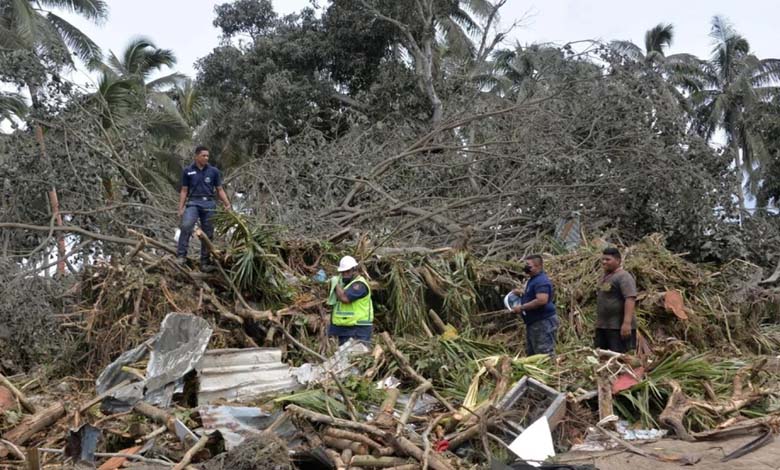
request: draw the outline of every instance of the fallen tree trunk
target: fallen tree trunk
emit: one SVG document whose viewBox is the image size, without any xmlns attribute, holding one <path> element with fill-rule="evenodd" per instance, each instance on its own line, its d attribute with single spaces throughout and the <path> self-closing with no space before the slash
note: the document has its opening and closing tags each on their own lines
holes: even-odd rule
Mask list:
<svg viewBox="0 0 780 470">
<path fill-rule="evenodd" d="M 412 463 L 407 459 L 396 457 L 385 457 L 363 456 L 353 456 L 350 463 L 350 466 L 355 466 L 371 468 L 382 468 L 395 467 Z"/>
<path fill-rule="evenodd" d="M 326 424 L 346 428 L 361 431 L 376 437 L 388 444 L 404 455 L 410 456 L 421 462 L 425 459 L 424 451 L 406 438 L 402 436 L 395 436 L 391 433 L 380 429 L 374 426 L 342 419 L 336 418 L 302 408 L 296 405 L 288 405 L 286 410 L 292 414 L 316 423 Z M 440 456 L 435 454 L 429 456 L 429 466 L 434 470 L 455 470 L 449 463 Z"/>
<path fill-rule="evenodd" d="M 17 445 L 22 445 L 30 439 L 36 433 L 52 425 L 65 414 L 65 409 L 62 403 L 56 403 L 46 409 L 41 411 L 35 415 L 29 417 L 24 420 L 18 425 L 3 436 L 7 440 Z"/>
</svg>

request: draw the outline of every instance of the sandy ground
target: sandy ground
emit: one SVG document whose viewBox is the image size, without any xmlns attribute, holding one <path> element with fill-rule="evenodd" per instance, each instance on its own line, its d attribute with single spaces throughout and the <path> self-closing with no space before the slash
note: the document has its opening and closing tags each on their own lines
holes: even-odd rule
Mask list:
<svg viewBox="0 0 780 470">
<path fill-rule="evenodd" d="M 756 437 L 754 436 L 720 441 L 691 443 L 673 440 L 663 440 L 640 447 L 646 450 L 666 454 L 674 453 L 700 456 L 701 460 L 696 464 L 686 468 L 694 468 L 712 470 L 737 470 L 741 469 L 770 470 L 780 470 L 780 438 L 755 452 L 727 462 L 720 462 L 721 457 L 738 448 Z M 582 464 L 589 463 L 594 465 L 600 470 L 679 470 L 683 467 L 678 463 L 671 463 L 663 462 L 627 452 L 621 452 L 616 450 L 597 453 L 575 452 L 559 455 L 557 461 L 573 464 L 578 463 Z"/>
</svg>

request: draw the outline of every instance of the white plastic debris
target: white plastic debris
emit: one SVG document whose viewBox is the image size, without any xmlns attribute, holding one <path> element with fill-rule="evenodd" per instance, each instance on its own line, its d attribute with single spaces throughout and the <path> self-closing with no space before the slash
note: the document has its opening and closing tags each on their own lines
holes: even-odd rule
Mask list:
<svg viewBox="0 0 780 470">
<path fill-rule="evenodd" d="M 510 450 L 530 465 L 538 467 L 547 459 L 555 456 L 554 445 L 549 425 L 546 417 L 542 416 L 518 436 L 509 446 Z"/>
</svg>

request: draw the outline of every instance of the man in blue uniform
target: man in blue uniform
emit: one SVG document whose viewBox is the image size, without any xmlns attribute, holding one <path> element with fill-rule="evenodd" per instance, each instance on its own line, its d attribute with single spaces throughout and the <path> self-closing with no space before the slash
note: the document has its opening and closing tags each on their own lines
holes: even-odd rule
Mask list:
<svg viewBox="0 0 780 470">
<path fill-rule="evenodd" d="M 193 163 L 185 168 L 182 174 L 178 213 L 181 218 L 180 234 L 178 242 L 177 255 L 177 261 L 182 265 L 186 264 L 188 246 L 195 224 L 199 219 L 201 229 L 209 239 L 213 238 L 214 229 L 211 218 L 216 210 L 215 196 L 219 198 L 226 210 L 230 210 L 230 203 L 222 187 L 222 178 L 218 169 L 208 164 L 209 156 L 209 149 L 203 146 L 198 146 L 195 150 Z M 200 265 L 203 271 L 208 272 L 214 269 L 209 260 L 209 252 L 205 244 L 201 243 Z"/>
<path fill-rule="evenodd" d="M 553 288 L 552 283 L 543 269 L 543 258 L 539 255 L 529 255 L 525 260 L 524 272 L 530 276 L 523 293 L 518 288 L 512 291 L 517 295 L 522 295 L 521 304 L 514 307 L 512 311 L 522 315 L 526 328 L 526 351 L 528 355 L 543 354 L 554 355 L 557 330 L 559 325 L 555 306 L 553 302 Z"/>
</svg>

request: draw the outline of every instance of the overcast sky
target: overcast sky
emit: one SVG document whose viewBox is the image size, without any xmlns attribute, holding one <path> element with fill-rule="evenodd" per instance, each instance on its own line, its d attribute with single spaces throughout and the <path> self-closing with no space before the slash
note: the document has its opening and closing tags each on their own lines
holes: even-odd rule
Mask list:
<svg viewBox="0 0 780 470">
<path fill-rule="evenodd" d="M 754 52 L 761 58 L 780 57 L 780 47 L 776 22 L 780 15 L 780 0 L 658 0 L 651 2 L 623 0 L 510 0 L 502 11 L 502 23 L 507 26 L 517 19 L 524 18 L 522 26 L 514 30 L 511 38 L 522 43 L 547 42 L 561 43 L 587 39 L 627 39 L 641 45 L 645 31 L 660 22 L 671 22 L 675 28 L 675 41 L 670 52 L 689 52 L 701 57 L 709 56 L 711 42 L 708 36 L 710 19 L 717 14 L 727 17 L 749 41 Z M 194 62 L 211 51 L 218 43 L 219 32 L 212 24 L 214 17 L 214 6 L 227 1 L 199 0 L 109 0 L 110 16 L 105 24 L 98 27 L 74 18 L 75 22 L 105 50 L 121 51 L 131 38 L 145 35 L 160 47 L 172 49 L 178 57 L 178 71 L 195 76 Z M 282 14 L 291 13 L 309 5 L 309 0 L 273 0 L 276 10 Z M 320 4 L 326 4 L 326 0 L 319 0 Z"/>
</svg>

